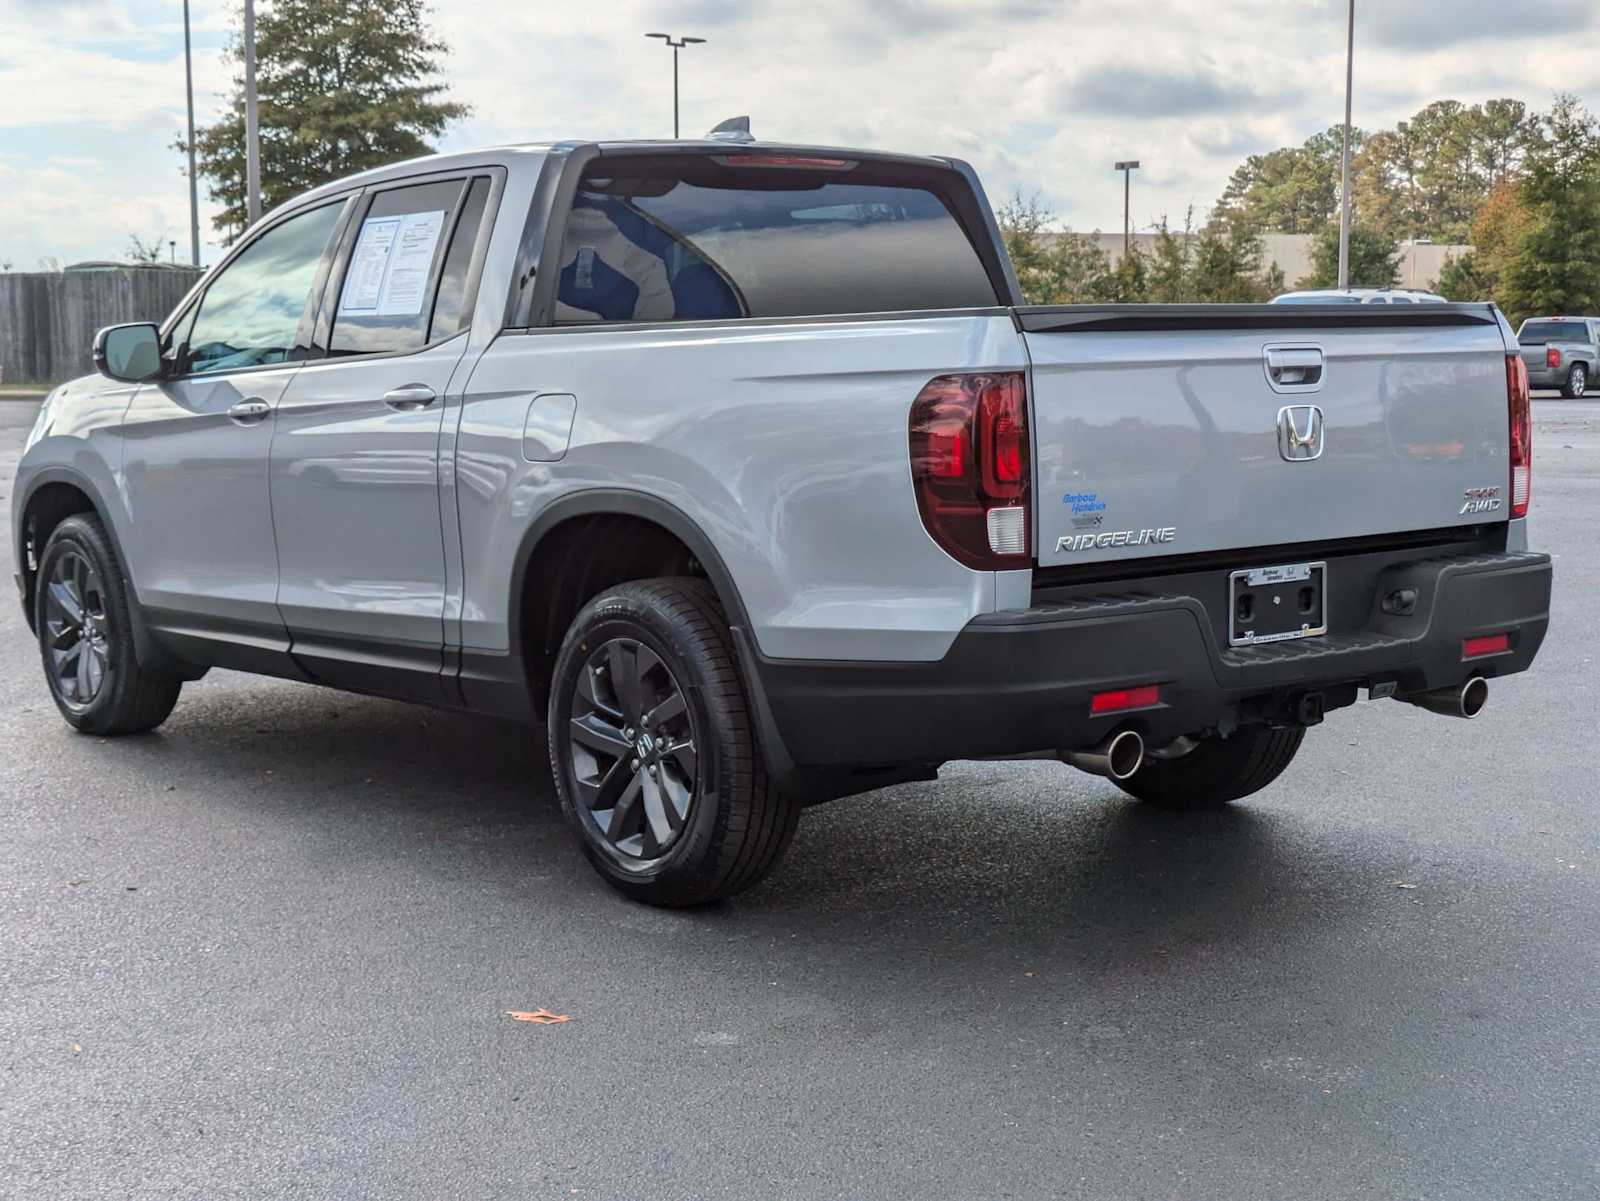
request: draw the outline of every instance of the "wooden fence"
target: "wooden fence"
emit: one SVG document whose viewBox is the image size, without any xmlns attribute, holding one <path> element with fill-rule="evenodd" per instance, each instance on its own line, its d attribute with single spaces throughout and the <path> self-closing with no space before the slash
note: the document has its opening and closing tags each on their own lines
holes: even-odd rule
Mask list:
<svg viewBox="0 0 1600 1201">
<path fill-rule="evenodd" d="M 103 326 L 141 320 L 162 321 L 201 275 L 195 268 L 125 268 L 42 273 L 0 273 L 0 384 L 54 383 L 92 371 L 91 353 L 94 334 Z"/>
</svg>

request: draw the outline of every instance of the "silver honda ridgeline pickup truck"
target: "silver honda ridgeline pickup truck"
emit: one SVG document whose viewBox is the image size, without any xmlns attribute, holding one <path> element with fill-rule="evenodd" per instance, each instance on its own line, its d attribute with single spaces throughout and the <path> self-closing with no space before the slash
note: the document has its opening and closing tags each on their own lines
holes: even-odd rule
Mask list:
<svg viewBox="0 0 1600 1201">
<path fill-rule="evenodd" d="M 612 886 L 652 904 L 691 905 L 739 892 L 773 867 L 806 805 L 907 780 L 930 779 L 950 759 L 1058 757 L 1158 806 L 1211 807 L 1257 792 L 1287 769 L 1308 729 L 1365 692 L 1468 718 L 1484 706 L 1489 680 L 1528 669 L 1547 630 L 1552 563 L 1529 549 L 1530 413 L 1525 364 L 1507 322 L 1489 305 L 1026 307 L 975 173 L 956 160 L 770 144 L 739 135 L 697 141 L 518 146 L 403 163 L 316 189 L 251 228 L 165 321 L 102 330 L 94 347 L 97 374 L 58 387 L 38 414 L 12 494 L 17 581 L 53 699 L 70 725 L 97 736 L 151 731 L 172 711 L 183 684 L 218 666 L 544 724 L 555 785 L 585 852 Z"/>
</svg>

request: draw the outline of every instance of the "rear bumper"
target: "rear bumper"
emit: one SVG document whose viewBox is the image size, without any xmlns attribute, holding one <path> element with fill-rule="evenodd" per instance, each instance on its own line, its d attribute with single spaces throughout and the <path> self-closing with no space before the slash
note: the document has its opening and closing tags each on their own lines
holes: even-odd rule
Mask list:
<svg viewBox="0 0 1600 1201">
<path fill-rule="evenodd" d="M 1319 708 L 1332 709 L 1355 702 L 1362 687 L 1393 684 L 1401 695 L 1457 685 L 1475 674 L 1493 678 L 1523 671 L 1531 664 L 1547 632 L 1552 564 L 1543 553 L 1475 554 L 1419 559 L 1414 551 L 1356 556 L 1329 563 L 1330 632 L 1322 637 L 1252 647 L 1228 648 L 1219 608 L 1226 608 L 1226 573 L 1204 572 L 1164 578 L 1168 587 L 1066 588 L 1035 596 L 1035 607 L 978 617 L 965 628 L 943 660 L 926 663 L 756 661 L 758 718 L 779 756 L 801 767 L 935 764 L 959 758 L 1000 757 L 1091 746 L 1119 727 L 1137 728 L 1154 747 L 1176 738 L 1256 722 L 1293 722 L 1303 696 L 1318 693 Z M 1089 711 L 1096 692 L 1154 684 L 1160 687 L 1160 704 L 1133 712 L 1095 716 Z M 1509 633 L 1509 653 L 1464 662 L 1463 638 Z M 1381 601 L 1398 590 L 1415 590 L 1415 609 L 1406 616 L 1384 613 Z"/>
</svg>

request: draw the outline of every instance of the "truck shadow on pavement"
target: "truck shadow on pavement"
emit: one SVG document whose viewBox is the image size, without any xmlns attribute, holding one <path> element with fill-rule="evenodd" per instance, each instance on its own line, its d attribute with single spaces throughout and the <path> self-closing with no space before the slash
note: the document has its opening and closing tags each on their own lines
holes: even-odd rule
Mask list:
<svg viewBox="0 0 1600 1201">
<path fill-rule="evenodd" d="M 862 959 L 879 980 L 965 993 L 984 981 L 1044 971 L 1123 985 L 1190 979 L 1244 956 L 1282 957 L 1286 941 L 1359 929 L 1368 911 L 1407 903 L 1393 888 L 1410 861 L 1406 850 L 1363 830 L 1315 822 L 1314 799 L 1296 795 L 1293 771 L 1258 801 L 1213 814 L 1170 814 L 1135 805 L 1107 783 L 1054 764 L 952 764 L 940 782 L 904 786 L 808 810 L 788 855 L 767 881 L 733 901 L 696 912 L 654 911 L 617 897 L 592 874 L 558 808 L 539 732 L 468 717 L 272 682 L 215 686 L 193 686 L 166 728 L 153 738 L 91 744 L 102 768 L 138 774 L 190 806 L 237 807 L 285 831 L 285 841 L 357 848 L 364 871 L 392 869 L 397 889 L 412 872 L 488 894 L 513 911 L 524 905 L 678 945 L 713 940 L 749 950 L 782 938 L 781 961 L 809 972 Z"/>
</svg>

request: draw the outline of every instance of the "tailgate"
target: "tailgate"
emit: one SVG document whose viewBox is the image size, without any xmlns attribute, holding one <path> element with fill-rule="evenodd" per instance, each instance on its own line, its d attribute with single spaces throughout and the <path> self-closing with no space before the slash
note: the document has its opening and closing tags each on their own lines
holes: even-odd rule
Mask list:
<svg viewBox="0 0 1600 1201">
<path fill-rule="evenodd" d="M 1497 315 L 1487 306 L 1428 305 L 1409 311 L 1373 306 L 1127 306 L 1018 309 L 1017 316 L 1030 357 L 1038 563 L 1045 566 L 1278 546 L 1504 521 L 1510 508 L 1506 350 Z"/>
</svg>

